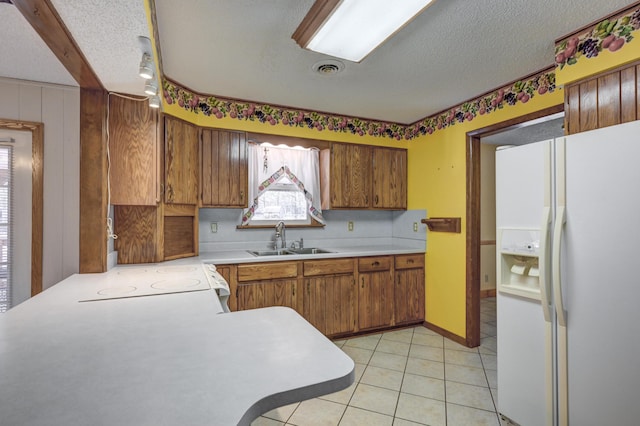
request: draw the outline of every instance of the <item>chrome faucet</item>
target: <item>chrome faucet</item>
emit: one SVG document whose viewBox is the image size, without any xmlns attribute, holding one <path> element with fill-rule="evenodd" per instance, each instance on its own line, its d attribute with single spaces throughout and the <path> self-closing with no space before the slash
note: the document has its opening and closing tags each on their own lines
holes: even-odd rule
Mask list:
<svg viewBox="0 0 640 426">
<path fill-rule="evenodd" d="M 278 245 L 277 241 L 279 237 L 281 241 L 281 247 L 283 249 L 287 249 L 286 242 L 285 232 L 286 228 L 285 224 L 282 220 L 276 225 L 275 230 L 275 236 L 276 240 L 275 244 L 275 248 L 278 249 Z"/>
</svg>

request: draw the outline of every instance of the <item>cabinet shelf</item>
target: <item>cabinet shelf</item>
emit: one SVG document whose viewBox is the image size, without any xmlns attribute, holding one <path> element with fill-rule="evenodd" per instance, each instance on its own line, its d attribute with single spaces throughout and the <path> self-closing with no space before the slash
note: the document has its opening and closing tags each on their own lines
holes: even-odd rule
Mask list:
<svg viewBox="0 0 640 426">
<path fill-rule="evenodd" d="M 433 232 L 444 232 L 461 233 L 461 217 L 433 217 L 435 218 L 422 219 L 421 222 L 427 225 L 428 229 Z"/>
</svg>

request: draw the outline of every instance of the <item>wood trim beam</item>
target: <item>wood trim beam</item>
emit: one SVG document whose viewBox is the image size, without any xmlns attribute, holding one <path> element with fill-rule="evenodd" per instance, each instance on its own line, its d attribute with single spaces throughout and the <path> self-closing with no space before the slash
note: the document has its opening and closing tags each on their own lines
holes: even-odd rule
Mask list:
<svg viewBox="0 0 640 426">
<path fill-rule="evenodd" d="M 480 168 L 481 164 L 480 155 L 480 136 L 467 136 L 466 151 L 467 182 L 466 189 L 466 279 L 466 346 L 471 347 L 480 346 L 480 217 L 480 192 L 481 188 L 480 181 Z"/>
<path fill-rule="evenodd" d="M 106 147 L 107 111 L 108 93 L 102 90 L 93 90 L 82 88 L 80 92 L 80 146 L 80 246 L 80 273 L 94 273 L 107 271 L 107 243 L 106 222 L 108 205 L 107 198 L 107 162 Z"/>
<path fill-rule="evenodd" d="M 311 39 L 324 22 L 333 12 L 341 0 L 316 0 L 297 28 L 292 35 L 292 39 L 303 48 L 305 48 Z"/>
<path fill-rule="evenodd" d="M 31 295 L 34 296 L 42 291 L 43 267 L 43 181 L 44 147 L 44 123 L 9 120 L 0 119 L 0 128 L 4 129 L 24 131 L 30 131 L 32 134 L 32 220 L 31 233 L 32 237 L 31 246 Z"/>
<path fill-rule="evenodd" d="M 104 89 L 101 83 L 53 6 L 49 0 L 13 0 L 12 2 L 43 40 L 81 87 L 95 89 Z"/>
</svg>

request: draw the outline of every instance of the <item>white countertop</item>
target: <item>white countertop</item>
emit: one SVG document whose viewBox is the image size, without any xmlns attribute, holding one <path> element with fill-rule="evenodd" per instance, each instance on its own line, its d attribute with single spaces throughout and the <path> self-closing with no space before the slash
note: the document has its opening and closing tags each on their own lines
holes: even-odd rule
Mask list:
<svg viewBox="0 0 640 426">
<path fill-rule="evenodd" d="M 117 267 L 104 274 L 74 275 L 0 316 L 0 414 L 3 424 L 46 425 L 247 425 L 260 414 L 279 406 L 337 391 L 349 386 L 354 381 L 354 362 L 292 309 L 278 307 L 252 310 L 224 314 L 214 291 L 205 289 L 180 293 L 148 295 L 116 299 L 80 302 L 103 288 L 136 283 L 129 272 L 137 271 L 136 267 Z M 199 264 L 198 259 L 185 260 L 177 264 Z M 149 274 L 155 274 L 157 265 L 150 265 Z"/>
<path fill-rule="evenodd" d="M 355 246 L 337 247 L 325 246 L 319 247 L 332 253 L 326 253 L 309 255 L 309 254 L 296 255 L 294 254 L 270 256 L 255 256 L 251 254 L 246 250 L 240 249 L 217 251 L 201 252 L 199 258 L 204 262 L 218 265 L 260 262 L 265 262 L 295 260 L 325 259 L 349 257 L 375 256 L 425 253 L 425 247 L 417 248 L 406 245 L 388 244 L 383 245 L 365 246 Z"/>
</svg>

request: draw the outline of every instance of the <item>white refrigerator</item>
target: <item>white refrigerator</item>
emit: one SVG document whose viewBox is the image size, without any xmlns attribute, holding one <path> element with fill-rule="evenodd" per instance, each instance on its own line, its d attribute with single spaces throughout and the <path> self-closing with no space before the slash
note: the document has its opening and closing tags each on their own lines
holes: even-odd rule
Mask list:
<svg viewBox="0 0 640 426">
<path fill-rule="evenodd" d="M 496 155 L 497 296 L 498 412 L 521 426 L 553 425 L 596 426 L 607 425 L 640 425 L 640 121 L 628 123 L 532 144 L 497 150 Z"/>
</svg>

